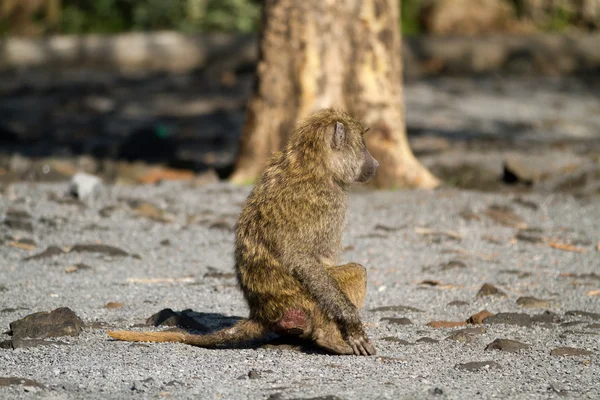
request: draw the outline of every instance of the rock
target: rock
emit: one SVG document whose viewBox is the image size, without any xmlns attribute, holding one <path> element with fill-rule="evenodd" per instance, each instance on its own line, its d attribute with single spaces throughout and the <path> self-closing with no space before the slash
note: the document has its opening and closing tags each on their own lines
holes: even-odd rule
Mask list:
<svg viewBox="0 0 600 400">
<path fill-rule="evenodd" d="M 500 368 L 502 367 L 499 364 L 493 361 L 483 361 L 481 362 L 471 362 L 459 364 L 458 363 L 455 367 L 460 370 L 463 370 L 472 372 L 481 370 L 486 369 L 484 370 Z"/>
<path fill-rule="evenodd" d="M 524 326 L 526 327 L 532 325 L 531 318 L 528 314 L 516 313 L 499 313 L 495 315 L 485 318 L 483 321 L 484 324 L 502 324 Z"/>
<path fill-rule="evenodd" d="M 64 250 L 56 246 L 48 246 L 45 250 L 40 253 L 24 258 L 25 261 L 34 260 L 38 260 L 55 256 L 65 254 Z"/>
<path fill-rule="evenodd" d="M 600 167 L 595 163 L 591 163 L 580 167 L 571 172 L 555 176 L 537 185 L 536 189 L 547 192 L 566 192 L 581 196 L 590 195 L 595 195 L 600 193 Z"/>
<path fill-rule="evenodd" d="M 387 321 L 391 324 L 396 325 L 411 325 L 412 323 L 412 321 L 410 319 L 406 318 L 389 318 L 385 317 L 387 318 L 381 318 L 381 321 Z"/>
<path fill-rule="evenodd" d="M 600 314 L 596 313 L 589 312 L 577 310 L 570 310 L 572 311 L 568 311 L 564 314 L 567 316 L 578 316 L 583 317 L 594 320 L 600 320 Z"/>
<path fill-rule="evenodd" d="M 497 339 L 485 346 L 485 350 L 497 350 L 504 351 L 512 353 L 516 353 L 522 350 L 526 349 L 531 346 L 528 344 L 513 340 L 507 339 Z"/>
<path fill-rule="evenodd" d="M 416 340 L 416 343 L 430 343 L 432 344 L 439 343 L 439 340 L 434 339 L 429 337 L 423 337 Z"/>
<path fill-rule="evenodd" d="M 505 155 L 504 162 L 504 173 L 503 180 L 507 183 L 515 183 L 520 182 L 529 185 L 536 184 L 555 176 L 561 176 L 568 172 L 573 171 L 583 164 L 583 160 L 579 156 L 561 151 L 559 152 L 548 152 L 542 155 L 523 154 L 513 153 Z"/>
<path fill-rule="evenodd" d="M 531 273 L 526 271 L 515 270 L 509 269 L 505 269 L 507 270 L 501 270 L 498 272 L 505 274 L 515 275 L 520 279 L 527 278 L 527 277 L 531 276 Z"/>
<path fill-rule="evenodd" d="M 462 321 L 432 321 L 426 324 L 429 326 L 435 328 L 453 328 L 462 326 L 466 326 L 466 322 Z"/>
<path fill-rule="evenodd" d="M 507 297 L 506 293 L 505 293 L 491 284 L 485 283 L 480 289 L 476 296 L 478 298 L 488 296 L 492 296 Z"/>
<path fill-rule="evenodd" d="M 70 248 L 69 252 L 84 252 L 98 253 L 103 254 L 109 256 L 129 256 L 129 253 L 119 248 L 113 246 L 101 244 L 75 244 Z"/>
<path fill-rule="evenodd" d="M 450 260 L 449 262 L 443 263 L 439 265 L 441 271 L 445 271 L 455 269 L 463 269 L 467 267 L 467 265 L 463 262 L 459 260 Z"/>
<path fill-rule="evenodd" d="M 137 200 L 133 200 L 128 202 L 130 207 L 134 213 L 138 216 L 150 219 L 157 222 L 166 223 L 171 222 L 173 219 L 167 216 L 166 212 L 157 206 L 151 203 L 146 201 Z"/>
<path fill-rule="evenodd" d="M 455 300 L 448 303 L 448 306 L 465 306 L 469 305 L 469 303 L 464 301 L 456 300 Z"/>
<path fill-rule="evenodd" d="M 595 324 L 590 324 L 585 327 L 587 329 L 600 329 L 600 323 L 593 323 Z"/>
<path fill-rule="evenodd" d="M 524 326 L 531 326 L 532 323 L 544 323 L 546 324 L 559 322 L 559 319 L 557 315 L 548 311 L 542 313 L 534 316 L 529 316 L 528 314 L 518 313 L 499 313 L 493 316 L 485 318 L 483 322 L 485 324 L 502 324 Z"/>
<path fill-rule="evenodd" d="M 524 241 L 532 243 L 544 243 L 548 241 L 548 238 L 544 235 L 544 231 L 539 228 L 531 227 L 533 228 L 528 228 L 519 230 L 515 236 L 516 240 Z"/>
<path fill-rule="evenodd" d="M 16 218 L 10 218 L 6 217 L 4 221 L 4 225 L 12 230 L 17 231 L 32 233 L 34 229 L 33 224 L 30 220 L 26 219 Z"/>
<path fill-rule="evenodd" d="M 486 318 L 494 315 L 487 310 L 483 310 L 468 318 L 466 322 L 470 324 L 482 324 L 484 319 Z"/>
<path fill-rule="evenodd" d="M 31 387 L 41 389 L 46 389 L 46 387 L 36 381 L 29 379 L 25 378 L 11 377 L 0 377 L 0 387 L 5 387 L 14 385 L 18 385 L 26 387 Z"/>
<path fill-rule="evenodd" d="M 553 356 L 582 356 L 593 355 L 594 353 L 590 351 L 583 349 L 576 348 L 570 347 L 559 347 L 554 349 L 549 353 Z"/>
<path fill-rule="evenodd" d="M 527 308 L 547 308 L 554 304 L 554 302 L 550 300 L 546 300 L 538 299 L 534 297 L 530 297 L 524 296 L 526 297 L 520 297 L 516 300 L 516 304 L 522 307 Z"/>
<path fill-rule="evenodd" d="M 412 345 L 414 344 L 405 340 L 401 339 L 391 336 L 388 337 L 384 337 L 379 340 L 381 340 L 391 342 L 393 342 L 400 345 Z"/>
<path fill-rule="evenodd" d="M 14 339 L 31 338 L 44 338 L 64 336 L 78 336 L 84 326 L 82 321 L 70 308 L 62 307 L 49 312 L 40 312 L 29 315 L 19 320 L 10 323 L 10 334 Z"/>
<path fill-rule="evenodd" d="M 75 174 L 71 180 L 69 187 L 69 193 L 76 198 L 85 202 L 93 202 L 99 197 L 103 189 L 102 180 L 97 176 L 81 172 Z"/>
<path fill-rule="evenodd" d="M 474 342 L 477 335 L 481 335 L 486 332 L 486 328 L 466 328 L 451 333 L 450 335 L 446 337 L 446 340 L 454 340 L 463 343 L 470 343 Z"/>
<path fill-rule="evenodd" d="M 260 373 L 258 371 L 254 370 L 250 370 L 248 373 L 249 380 L 250 379 L 260 379 L 262 377 Z"/>
<path fill-rule="evenodd" d="M 554 313 L 549 311 L 545 311 L 540 314 L 531 317 L 531 321 L 537 323 L 556 323 L 560 322 L 560 319 L 557 314 Z"/>
<path fill-rule="evenodd" d="M 398 305 L 400 306 L 386 306 L 374 308 L 369 310 L 369 311 L 374 312 L 384 312 L 388 311 L 401 312 L 422 312 L 424 311 L 417 308 L 416 308 L 408 306 L 404 306 Z"/>
<path fill-rule="evenodd" d="M 505 226 L 520 229 L 525 229 L 529 226 L 522 218 L 510 210 L 503 207 L 497 206 L 491 206 L 487 211 L 486 209 L 485 214 L 497 223 Z"/>
</svg>

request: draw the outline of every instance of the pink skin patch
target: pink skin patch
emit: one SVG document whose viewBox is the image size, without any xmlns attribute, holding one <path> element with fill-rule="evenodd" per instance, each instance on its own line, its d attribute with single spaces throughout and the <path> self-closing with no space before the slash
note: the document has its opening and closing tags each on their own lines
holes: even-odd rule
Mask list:
<svg viewBox="0 0 600 400">
<path fill-rule="evenodd" d="M 292 309 L 287 311 L 281 319 L 275 323 L 271 325 L 271 330 L 278 334 L 282 334 L 297 335 L 302 334 L 306 327 L 307 321 L 307 316 L 305 312 L 301 310 L 297 309 Z"/>
</svg>

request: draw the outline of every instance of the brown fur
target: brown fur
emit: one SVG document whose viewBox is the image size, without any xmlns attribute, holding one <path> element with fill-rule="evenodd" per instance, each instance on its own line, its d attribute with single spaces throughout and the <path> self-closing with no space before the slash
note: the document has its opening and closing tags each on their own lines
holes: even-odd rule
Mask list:
<svg viewBox="0 0 600 400">
<path fill-rule="evenodd" d="M 207 347 L 229 344 L 260 338 L 270 329 L 278 333 L 297 334 L 336 354 L 370 355 L 375 353 L 375 349 L 366 336 L 358 312 L 363 303 L 366 291 L 366 271 L 360 264 L 336 265 L 341 249 L 342 232 L 345 225 L 348 205 L 348 187 L 355 182 L 365 182 L 374 174 L 378 164 L 367 150 L 362 136 L 368 128 L 345 113 L 327 108 L 314 114 L 296 128 L 285 148 L 271 157 L 263 175 L 248 198 L 236 225 L 235 264 L 238 280 L 250 309 L 250 316 L 233 327 L 206 335 L 190 335 L 167 333 L 108 332 L 111 337 L 121 340 L 146 341 L 172 341 Z"/>
</svg>

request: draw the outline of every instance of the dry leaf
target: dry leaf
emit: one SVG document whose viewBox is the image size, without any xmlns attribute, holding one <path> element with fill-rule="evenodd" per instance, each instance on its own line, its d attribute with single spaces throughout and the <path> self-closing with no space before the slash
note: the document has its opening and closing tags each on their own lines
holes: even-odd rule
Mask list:
<svg viewBox="0 0 600 400">
<path fill-rule="evenodd" d="M 568 244 L 561 243 L 555 242 L 550 242 L 549 244 L 552 248 L 560 250 L 567 251 L 582 253 L 586 253 L 589 251 L 586 249 L 582 248 Z"/>
<path fill-rule="evenodd" d="M 587 292 L 587 296 L 599 296 L 600 294 L 600 290 L 594 290 Z"/>
<path fill-rule="evenodd" d="M 9 246 L 17 248 L 24 250 L 30 251 L 35 250 L 36 246 L 34 245 L 29 243 L 25 243 L 17 241 L 10 241 L 6 244 Z"/>
<path fill-rule="evenodd" d="M 454 239 L 462 239 L 462 235 L 456 232 L 447 230 L 437 230 L 426 228 L 421 227 L 417 227 L 414 229 L 415 233 L 422 235 L 444 235 Z"/>
</svg>

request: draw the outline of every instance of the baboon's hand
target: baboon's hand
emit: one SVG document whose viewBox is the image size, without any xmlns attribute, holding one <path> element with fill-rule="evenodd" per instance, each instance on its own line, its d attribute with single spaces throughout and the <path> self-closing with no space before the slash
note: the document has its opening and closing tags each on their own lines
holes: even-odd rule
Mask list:
<svg viewBox="0 0 600 400">
<path fill-rule="evenodd" d="M 367 356 L 376 354 L 376 349 L 369 340 L 367 336 L 363 333 L 364 334 L 355 334 L 348 336 L 346 340 L 348 344 L 352 347 L 354 354 L 360 356 L 360 355 Z"/>
</svg>

